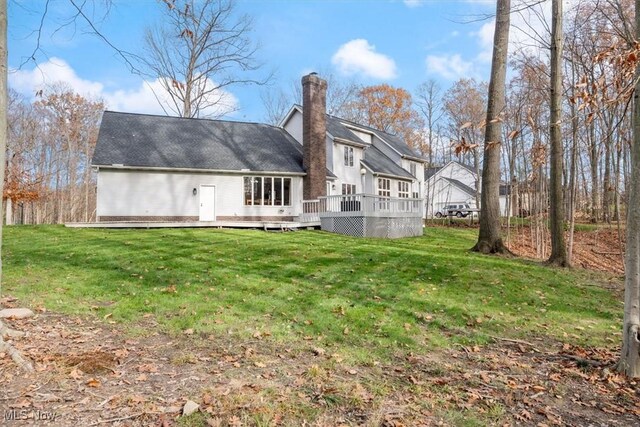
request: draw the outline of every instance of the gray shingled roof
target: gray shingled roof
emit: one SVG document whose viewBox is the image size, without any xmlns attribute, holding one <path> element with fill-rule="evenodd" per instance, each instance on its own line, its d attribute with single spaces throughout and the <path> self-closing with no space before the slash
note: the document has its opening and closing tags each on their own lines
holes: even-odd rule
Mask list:
<svg viewBox="0 0 640 427">
<path fill-rule="evenodd" d="M 425 168 L 424 172 L 425 176 L 425 181 L 427 180 L 443 168 L 443 166 L 439 166 L 437 167 L 431 167 Z"/>
<path fill-rule="evenodd" d="M 327 114 L 327 132 L 335 138 L 339 138 L 359 144 L 366 144 L 365 142 L 341 123 L 339 119 Z"/>
<path fill-rule="evenodd" d="M 92 164 L 98 166 L 109 166 L 115 164 L 137 167 L 173 168 L 212 170 L 241 170 L 300 173 L 304 173 L 302 165 L 302 147 L 283 129 L 263 124 L 247 123 L 227 121 L 181 118 L 105 111 L 103 117 Z"/>
<path fill-rule="evenodd" d="M 334 137 L 338 136 L 329 131 L 329 122 L 332 121 L 341 127 L 352 136 L 351 138 L 339 136 L 345 139 L 352 140 L 353 136 L 358 141 L 362 141 L 345 126 L 341 122 L 352 124 L 357 127 L 365 129 L 375 134 L 378 138 L 383 140 L 389 144 L 393 148 L 402 155 L 426 160 L 421 155 L 410 148 L 400 137 L 371 127 L 333 116 L 327 114 L 327 129 Z"/>
<path fill-rule="evenodd" d="M 473 166 L 469 165 L 466 164 L 459 161 L 454 161 L 454 162 L 463 167 L 469 171 L 475 174 L 476 172 L 475 168 Z M 480 174 L 482 174 L 482 169 L 479 170 Z"/>
<path fill-rule="evenodd" d="M 475 195 L 476 191 L 475 189 L 467 185 L 456 179 L 448 178 L 444 177 L 444 179 L 452 183 L 470 195 Z"/>
<path fill-rule="evenodd" d="M 378 137 L 388 143 L 391 147 L 397 151 L 403 156 L 407 156 L 415 158 L 423 159 L 421 155 L 413 151 L 401 138 L 395 135 L 391 134 L 378 130 L 374 130 L 374 131 Z"/>
<path fill-rule="evenodd" d="M 377 148 L 373 146 L 368 146 L 364 152 L 364 158 L 361 162 L 375 173 L 391 175 L 401 177 L 405 177 L 408 179 L 414 179 L 414 177 L 407 171 L 395 163 Z"/>
</svg>

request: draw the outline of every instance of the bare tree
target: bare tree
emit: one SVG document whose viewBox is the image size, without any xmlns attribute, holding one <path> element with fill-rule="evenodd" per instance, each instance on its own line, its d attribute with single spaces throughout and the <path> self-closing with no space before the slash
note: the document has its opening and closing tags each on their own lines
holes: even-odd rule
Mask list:
<svg viewBox="0 0 640 427">
<path fill-rule="evenodd" d="M 187 117 L 213 117 L 220 116 L 233 110 L 235 106 L 227 91 L 228 87 L 244 84 L 263 84 L 266 80 L 257 79 L 251 75 L 261 66 L 254 58 L 258 47 L 250 38 L 252 21 L 248 15 L 236 16 L 234 0 L 164 0 L 167 7 L 166 22 L 161 26 L 147 31 L 145 42 L 146 49 L 144 62 L 152 75 L 157 78 L 169 97 L 168 102 L 162 99 L 162 94 L 155 93 L 165 112 Z"/>
<path fill-rule="evenodd" d="M 416 93 L 416 103 L 424 118 L 427 129 L 427 141 L 429 160 L 429 165 L 433 166 L 434 144 L 434 137 L 440 137 L 434 134 L 434 129 L 444 114 L 442 107 L 442 91 L 436 80 L 430 79 L 419 86 Z M 427 154 L 423 152 L 422 155 Z"/>
<path fill-rule="evenodd" d="M 501 238 L 500 231 L 500 208 L 499 204 L 500 166 L 500 152 L 502 133 L 502 116 L 505 110 L 505 87 L 510 19 L 510 0 L 498 0 L 496 7 L 496 20 L 490 82 L 489 87 L 483 162 L 480 225 L 478 241 L 472 249 L 483 253 L 509 253 Z"/>
<path fill-rule="evenodd" d="M 261 98 L 265 111 L 264 119 L 267 123 L 275 125 L 282 120 L 293 104 L 302 104 L 302 92 L 299 78 L 295 78 L 285 87 L 267 87 L 261 94 Z M 343 118 L 349 118 L 349 108 L 356 99 L 362 87 L 353 80 L 344 80 L 327 70 L 321 69 L 317 72 L 327 81 L 327 88 L 326 101 L 327 113 L 333 115 Z"/>
<path fill-rule="evenodd" d="M 483 124 L 486 120 L 487 94 L 488 88 L 486 82 L 478 82 L 474 79 L 460 79 L 443 94 L 443 108 L 448 118 L 449 124 L 449 136 L 451 140 L 456 142 L 456 146 L 463 149 L 455 148 L 455 154 L 459 156 L 464 164 L 472 164 L 478 177 L 480 176 L 480 160 L 477 147 L 481 144 Z M 475 187 L 476 206 L 480 206 L 480 183 L 477 179 Z"/>
<path fill-rule="evenodd" d="M 424 124 L 418 112 L 414 110 L 411 94 L 403 88 L 391 86 L 387 84 L 363 87 L 358 92 L 355 99 L 349 104 L 344 118 L 402 137 L 409 146 L 415 150 L 424 151 L 422 132 Z"/>
<path fill-rule="evenodd" d="M 623 342 L 621 356 L 618 367 L 620 371 L 631 377 L 640 377 L 640 261 L 640 202 L 640 63 L 636 63 L 635 78 L 635 90 L 633 96 L 633 137 L 631 163 L 632 163 L 630 185 L 626 235 L 627 241 L 625 256 L 625 295 L 623 329 Z M 635 39 L 640 41 L 640 0 L 635 0 Z"/>
<path fill-rule="evenodd" d="M 550 65 L 550 161 L 550 216 L 551 253 L 548 263 L 552 265 L 567 267 L 569 264 L 564 236 L 564 208 L 562 183 L 563 163 L 563 148 L 561 128 L 562 118 L 562 54 L 563 50 L 562 13 L 562 0 L 552 0 L 551 58 Z"/>
</svg>

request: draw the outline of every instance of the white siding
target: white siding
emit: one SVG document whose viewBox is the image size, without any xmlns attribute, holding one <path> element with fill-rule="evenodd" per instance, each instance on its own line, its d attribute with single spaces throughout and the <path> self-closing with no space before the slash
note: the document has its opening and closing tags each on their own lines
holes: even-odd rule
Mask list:
<svg viewBox="0 0 640 427">
<path fill-rule="evenodd" d="M 199 216 L 199 195 L 193 196 L 193 188 L 199 189 L 201 185 L 216 185 L 216 216 L 297 216 L 301 210 L 302 177 L 292 177 L 291 206 L 282 207 L 272 206 L 245 206 L 243 198 L 243 175 L 229 175 L 200 173 L 156 172 L 101 169 L 98 174 L 97 191 L 98 191 L 97 216 Z"/>
<path fill-rule="evenodd" d="M 357 193 L 363 193 L 363 180 L 360 174 L 360 163 L 363 157 L 363 148 L 353 147 L 353 166 L 346 166 L 344 163 L 344 152 L 346 145 L 334 142 L 332 145 L 332 162 L 330 167 L 331 171 L 339 178 L 335 181 L 336 185 L 336 194 L 341 194 L 342 183 L 355 184 Z"/>
<path fill-rule="evenodd" d="M 422 163 L 413 161 L 406 159 L 402 159 L 401 167 L 411 173 L 411 165 L 414 164 L 416 172 L 416 180 L 413 181 L 411 187 L 411 192 L 410 196 L 413 197 L 413 192 L 418 193 L 419 198 L 422 193 L 422 189 L 424 188 L 424 166 Z"/>
<path fill-rule="evenodd" d="M 301 144 L 303 143 L 303 123 L 302 125 L 303 119 L 302 114 L 296 109 L 287 122 L 284 126 L 284 129 L 291 135 Z"/>
<path fill-rule="evenodd" d="M 284 126 L 284 129 L 298 142 L 303 146 L 303 115 L 296 109 Z M 328 169 L 335 173 L 332 168 L 334 155 L 333 150 L 333 142 L 327 135 L 326 140 L 326 157 L 327 155 L 326 164 Z"/>
<path fill-rule="evenodd" d="M 335 174 L 333 167 L 334 152 L 333 147 L 333 141 L 327 135 L 326 140 L 326 165 L 327 169 L 328 169 Z"/>
<path fill-rule="evenodd" d="M 468 185 L 473 188 L 474 183 L 473 176 L 467 169 L 456 164 L 455 167 L 447 167 L 443 169 L 444 174 L 439 173 L 430 178 L 424 185 L 424 194 L 426 202 L 427 216 L 432 217 L 438 209 L 448 204 L 465 203 L 469 204 L 471 208 L 476 208 L 475 194 L 468 194 L 457 186 L 444 179 L 444 177 L 456 179 Z M 499 202 L 501 215 L 507 216 L 507 196 L 499 196 Z"/>
<path fill-rule="evenodd" d="M 499 199 L 500 212 L 502 216 L 508 216 L 507 203 L 507 196 L 500 196 Z"/>
<path fill-rule="evenodd" d="M 456 186 L 443 179 L 438 179 L 434 182 L 430 181 L 431 188 L 426 189 L 428 193 L 426 198 L 427 208 L 427 216 L 431 217 L 444 206 L 448 204 L 463 203 L 467 203 L 470 207 L 475 208 L 475 200 L 474 196 L 468 194 Z"/>
<path fill-rule="evenodd" d="M 372 134 L 360 131 L 354 129 L 349 127 L 349 130 L 359 137 L 363 141 L 369 144 L 373 143 L 372 142 Z"/>
<path fill-rule="evenodd" d="M 364 190 L 363 192 L 367 194 L 377 194 L 377 183 L 376 179 L 373 174 L 369 171 L 367 169 L 367 172 L 363 179 L 364 179 Z"/>
<path fill-rule="evenodd" d="M 448 178 L 455 179 L 465 184 L 475 190 L 476 183 L 476 179 L 475 174 L 468 169 L 454 162 L 450 162 L 450 163 L 437 173 L 438 176 Z"/>
</svg>

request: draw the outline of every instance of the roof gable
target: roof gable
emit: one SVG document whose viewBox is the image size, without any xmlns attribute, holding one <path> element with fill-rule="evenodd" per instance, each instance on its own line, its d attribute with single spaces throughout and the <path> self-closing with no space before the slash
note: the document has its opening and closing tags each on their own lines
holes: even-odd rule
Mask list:
<svg viewBox="0 0 640 427">
<path fill-rule="evenodd" d="M 439 177 L 444 177 L 456 179 L 462 181 L 464 180 L 469 181 L 477 181 L 477 175 L 475 171 L 472 167 L 457 161 L 450 161 L 443 166 L 426 168 L 425 171 L 425 180 L 435 180 Z"/>
</svg>

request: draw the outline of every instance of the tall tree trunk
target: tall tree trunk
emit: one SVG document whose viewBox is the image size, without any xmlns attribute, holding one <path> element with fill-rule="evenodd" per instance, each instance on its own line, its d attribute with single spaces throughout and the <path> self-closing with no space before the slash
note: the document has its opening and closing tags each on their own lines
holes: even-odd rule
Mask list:
<svg viewBox="0 0 640 427">
<path fill-rule="evenodd" d="M 12 225 L 14 224 L 13 217 L 13 203 L 11 198 L 7 198 L 5 201 L 5 221 L 6 225 Z"/>
<path fill-rule="evenodd" d="M 571 264 L 574 244 L 575 218 L 577 190 L 577 168 L 578 146 L 578 118 L 575 103 L 571 103 L 571 121 L 572 141 L 570 167 L 569 192 L 569 236 L 567 256 L 568 263 Z M 572 81 L 575 81 L 575 68 L 572 66 Z"/>
<path fill-rule="evenodd" d="M 549 215 L 550 219 L 551 253 L 548 264 L 565 267 L 569 266 L 564 235 L 564 207 L 562 181 L 563 163 L 563 146 L 561 130 L 562 112 L 562 56 L 563 44 L 562 21 L 562 0 L 552 0 L 551 60 L 550 69 L 551 82 L 550 87 L 550 201 L 550 210 Z"/>
<path fill-rule="evenodd" d="M 590 155 L 591 179 L 591 222 L 597 223 L 599 215 L 599 193 L 598 170 L 598 162 L 599 154 L 598 145 L 596 139 L 595 124 L 595 120 L 589 124 Z"/>
<path fill-rule="evenodd" d="M 480 222 L 480 227 L 478 240 L 472 250 L 484 253 L 510 253 L 502 241 L 500 230 L 499 188 L 500 180 L 500 153 L 502 130 L 500 115 L 505 109 L 505 91 L 506 69 L 510 20 L 510 0 L 498 0 L 496 7 L 496 21 L 490 83 L 489 88 L 483 163 Z"/>
<path fill-rule="evenodd" d="M 627 239 L 625 255 L 625 295 L 623 329 L 623 339 L 621 357 L 618 366 L 620 371 L 631 377 L 640 377 L 640 341 L 639 337 L 640 319 L 640 209 L 636 208 L 640 205 L 640 66 L 636 65 L 635 82 L 635 91 L 633 97 L 633 141 L 631 149 L 631 173 L 629 199 L 627 218 Z M 635 9 L 636 39 L 640 39 L 640 0 L 635 0 Z"/>
<path fill-rule="evenodd" d="M 602 191 L 602 220 L 609 224 L 611 223 L 611 213 L 612 193 L 611 174 L 612 152 L 611 148 L 612 142 L 612 134 L 614 125 L 613 122 L 613 113 L 610 113 L 612 117 L 607 119 L 607 125 L 605 129 L 607 134 L 604 140 L 605 146 L 603 186 Z"/>
</svg>

